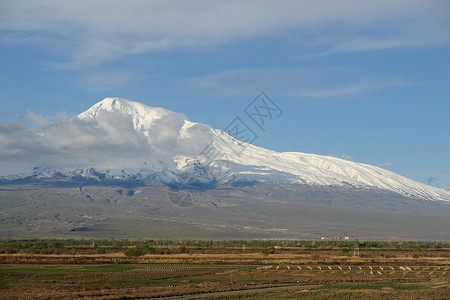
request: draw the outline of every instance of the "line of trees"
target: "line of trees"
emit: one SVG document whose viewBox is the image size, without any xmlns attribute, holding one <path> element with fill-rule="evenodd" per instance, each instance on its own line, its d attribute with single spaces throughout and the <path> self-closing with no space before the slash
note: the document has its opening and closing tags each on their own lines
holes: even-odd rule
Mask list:
<svg viewBox="0 0 450 300">
<path fill-rule="evenodd" d="M 144 254 L 185 253 L 193 250 L 230 249 L 242 249 L 244 244 L 247 251 L 252 249 L 269 253 L 276 249 L 330 250 L 343 249 L 351 249 L 354 245 L 354 241 L 318 240 L 176 240 L 158 239 L 138 240 L 122 239 L 118 240 L 114 239 L 30 239 L 26 240 L 0 240 L 0 253 L 30 253 L 45 254 L 78 253 L 102 253 L 124 251 L 130 248 L 135 248 L 139 250 L 133 250 Z M 361 250 L 367 249 L 382 250 L 415 250 L 421 252 L 432 250 L 450 249 L 450 241 L 359 241 L 358 245 Z"/>
</svg>

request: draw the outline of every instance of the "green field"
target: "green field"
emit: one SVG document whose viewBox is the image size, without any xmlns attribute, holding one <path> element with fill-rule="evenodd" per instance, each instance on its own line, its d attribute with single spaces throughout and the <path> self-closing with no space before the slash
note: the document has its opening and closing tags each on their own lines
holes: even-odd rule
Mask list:
<svg viewBox="0 0 450 300">
<path fill-rule="evenodd" d="M 360 256 L 353 256 L 353 251 L 346 251 L 355 243 L 350 241 L 286 240 L 82 240 L 2 240 L 0 244 L 0 299 L 69 299 L 81 297 L 87 299 L 163 298 L 192 299 L 290 299 L 294 298 L 321 299 L 445 299 L 450 297 L 450 248 L 448 242 L 386 241 L 358 241 Z"/>
</svg>

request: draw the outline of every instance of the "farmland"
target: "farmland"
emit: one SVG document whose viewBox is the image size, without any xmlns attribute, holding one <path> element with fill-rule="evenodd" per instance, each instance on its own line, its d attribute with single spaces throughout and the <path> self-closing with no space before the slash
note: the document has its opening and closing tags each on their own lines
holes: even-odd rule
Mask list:
<svg viewBox="0 0 450 300">
<path fill-rule="evenodd" d="M 308 298 L 349 299 L 370 298 L 374 299 L 429 298 L 443 299 L 450 297 L 450 244 L 443 242 L 360 242 L 359 256 L 353 256 L 350 242 L 294 241 L 156 241 L 53 240 L 15 241 L 9 240 L 1 243 L 0 265 L 1 299 L 71 299 L 75 298 L 98 299 L 145 299 L 149 298 L 180 299 L 184 298 L 219 299 L 271 299 Z"/>
</svg>

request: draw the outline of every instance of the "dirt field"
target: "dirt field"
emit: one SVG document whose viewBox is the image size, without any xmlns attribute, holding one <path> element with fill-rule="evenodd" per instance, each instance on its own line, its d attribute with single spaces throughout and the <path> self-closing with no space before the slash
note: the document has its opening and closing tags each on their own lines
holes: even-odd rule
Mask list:
<svg viewBox="0 0 450 300">
<path fill-rule="evenodd" d="M 294 254 L 289 251 L 267 255 L 256 252 L 234 251 L 227 253 L 197 253 L 158 255 L 145 255 L 137 257 L 128 257 L 121 253 L 76 255 L 0 254 L 0 299 L 141 299 L 154 298 L 177 299 L 286 299 L 295 298 L 324 299 L 450 299 L 450 249 L 415 258 L 407 252 L 397 253 L 394 258 L 389 255 L 375 255 L 371 257 L 354 257 L 332 252 L 316 251 L 300 254 Z"/>
</svg>

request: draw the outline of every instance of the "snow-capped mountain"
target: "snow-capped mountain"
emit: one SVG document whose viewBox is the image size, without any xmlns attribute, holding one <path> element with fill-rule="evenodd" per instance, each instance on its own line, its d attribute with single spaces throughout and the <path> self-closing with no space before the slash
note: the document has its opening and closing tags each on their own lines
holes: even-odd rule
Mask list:
<svg viewBox="0 0 450 300">
<path fill-rule="evenodd" d="M 148 137 L 149 131 L 156 121 L 168 115 L 176 115 L 176 113 L 170 111 L 162 108 L 150 107 L 137 102 L 116 98 L 106 98 L 93 106 L 86 111 L 78 115 L 77 118 L 87 120 L 93 120 L 97 119 L 104 114 L 110 112 L 117 112 L 123 115 L 130 116 L 132 119 L 133 125 L 136 130 L 141 132 Z"/>
<path fill-rule="evenodd" d="M 86 126 L 90 125 L 105 132 L 105 140 L 110 141 L 120 140 L 123 155 L 127 156 L 127 144 L 121 142 L 126 138 L 133 159 L 120 164 L 121 156 L 106 159 L 100 163 L 91 160 L 87 163 L 61 167 L 57 166 L 36 168 L 33 177 L 50 177 L 57 173 L 69 176 L 116 179 L 157 179 L 168 184 L 172 180 L 199 181 L 205 183 L 222 183 L 242 181 L 270 182 L 288 184 L 301 184 L 311 186 L 328 186 L 348 188 L 387 190 L 408 197 L 426 200 L 437 200 L 450 201 L 450 192 L 417 182 L 382 168 L 328 156 L 293 152 L 277 152 L 259 147 L 236 140 L 225 132 L 206 125 L 188 121 L 185 116 L 162 108 L 149 107 L 140 103 L 117 98 L 107 98 L 74 118 Z M 126 128 L 127 122 L 131 122 L 133 131 L 116 131 L 119 126 Z M 108 147 L 115 147 L 112 142 Z"/>
</svg>

